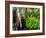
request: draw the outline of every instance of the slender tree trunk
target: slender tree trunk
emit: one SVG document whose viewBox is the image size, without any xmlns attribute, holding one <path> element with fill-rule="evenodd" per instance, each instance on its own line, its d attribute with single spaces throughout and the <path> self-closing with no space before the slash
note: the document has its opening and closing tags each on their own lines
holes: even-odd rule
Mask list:
<svg viewBox="0 0 46 38">
<path fill-rule="evenodd" d="M 16 11 L 17 15 L 17 20 L 18 18 L 17 22 L 17 26 L 19 22 L 20 24 L 20 26 L 22 29 L 21 18 L 19 11 L 19 8 L 17 8 L 17 13 Z"/>
</svg>

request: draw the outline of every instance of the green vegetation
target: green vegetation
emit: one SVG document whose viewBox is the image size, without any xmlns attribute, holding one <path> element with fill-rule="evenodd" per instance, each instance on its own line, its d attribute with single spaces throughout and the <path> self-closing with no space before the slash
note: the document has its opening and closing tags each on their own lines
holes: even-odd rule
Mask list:
<svg viewBox="0 0 46 38">
<path fill-rule="evenodd" d="M 28 9 L 31 11 L 26 12 L 26 28 L 30 30 L 40 29 L 40 10 L 36 8 L 32 8 L 34 9 Z"/>
<path fill-rule="evenodd" d="M 35 30 L 33 29 L 39 29 L 39 23 L 40 25 L 39 21 L 40 20 L 35 18 L 35 17 L 27 17 L 26 20 L 26 25 L 27 29 L 33 30 L 31 29 Z"/>
</svg>

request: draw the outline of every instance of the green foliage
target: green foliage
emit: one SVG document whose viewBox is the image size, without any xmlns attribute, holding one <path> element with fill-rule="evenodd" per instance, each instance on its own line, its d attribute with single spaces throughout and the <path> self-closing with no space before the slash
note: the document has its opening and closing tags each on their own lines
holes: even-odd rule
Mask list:
<svg viewBox="0 0 46 38">
<path fill-rule="evenodd" d="M 34 17 L 27 17 L 26 20 L 26 25 L 27 29 L 31 29 L 29 30 L 34 29 L 32 30 L 36 29 L 39 29 L 39 24 L 40 24 L 38 19 L 37 19 Z"/>
<path fill-rule="evenodd" d="M 31 12 L 27 12 L 26 17 L 27 15 L 26 20 L 26 28 L 29 29 L 34 29 L 32 30 L 36 29 L 40 29 L 40 10 L 36 8 L 31 9 L 29 10 L 31 11 L 32 10 L 32 12 Z"/>
<path fill-rule="evenodd" d="M 40 10 L 36 8 L 35 7 L 32 11 L 32 16 L 33 16 L 39 19 L 40 17 Z"/>
</svg>

